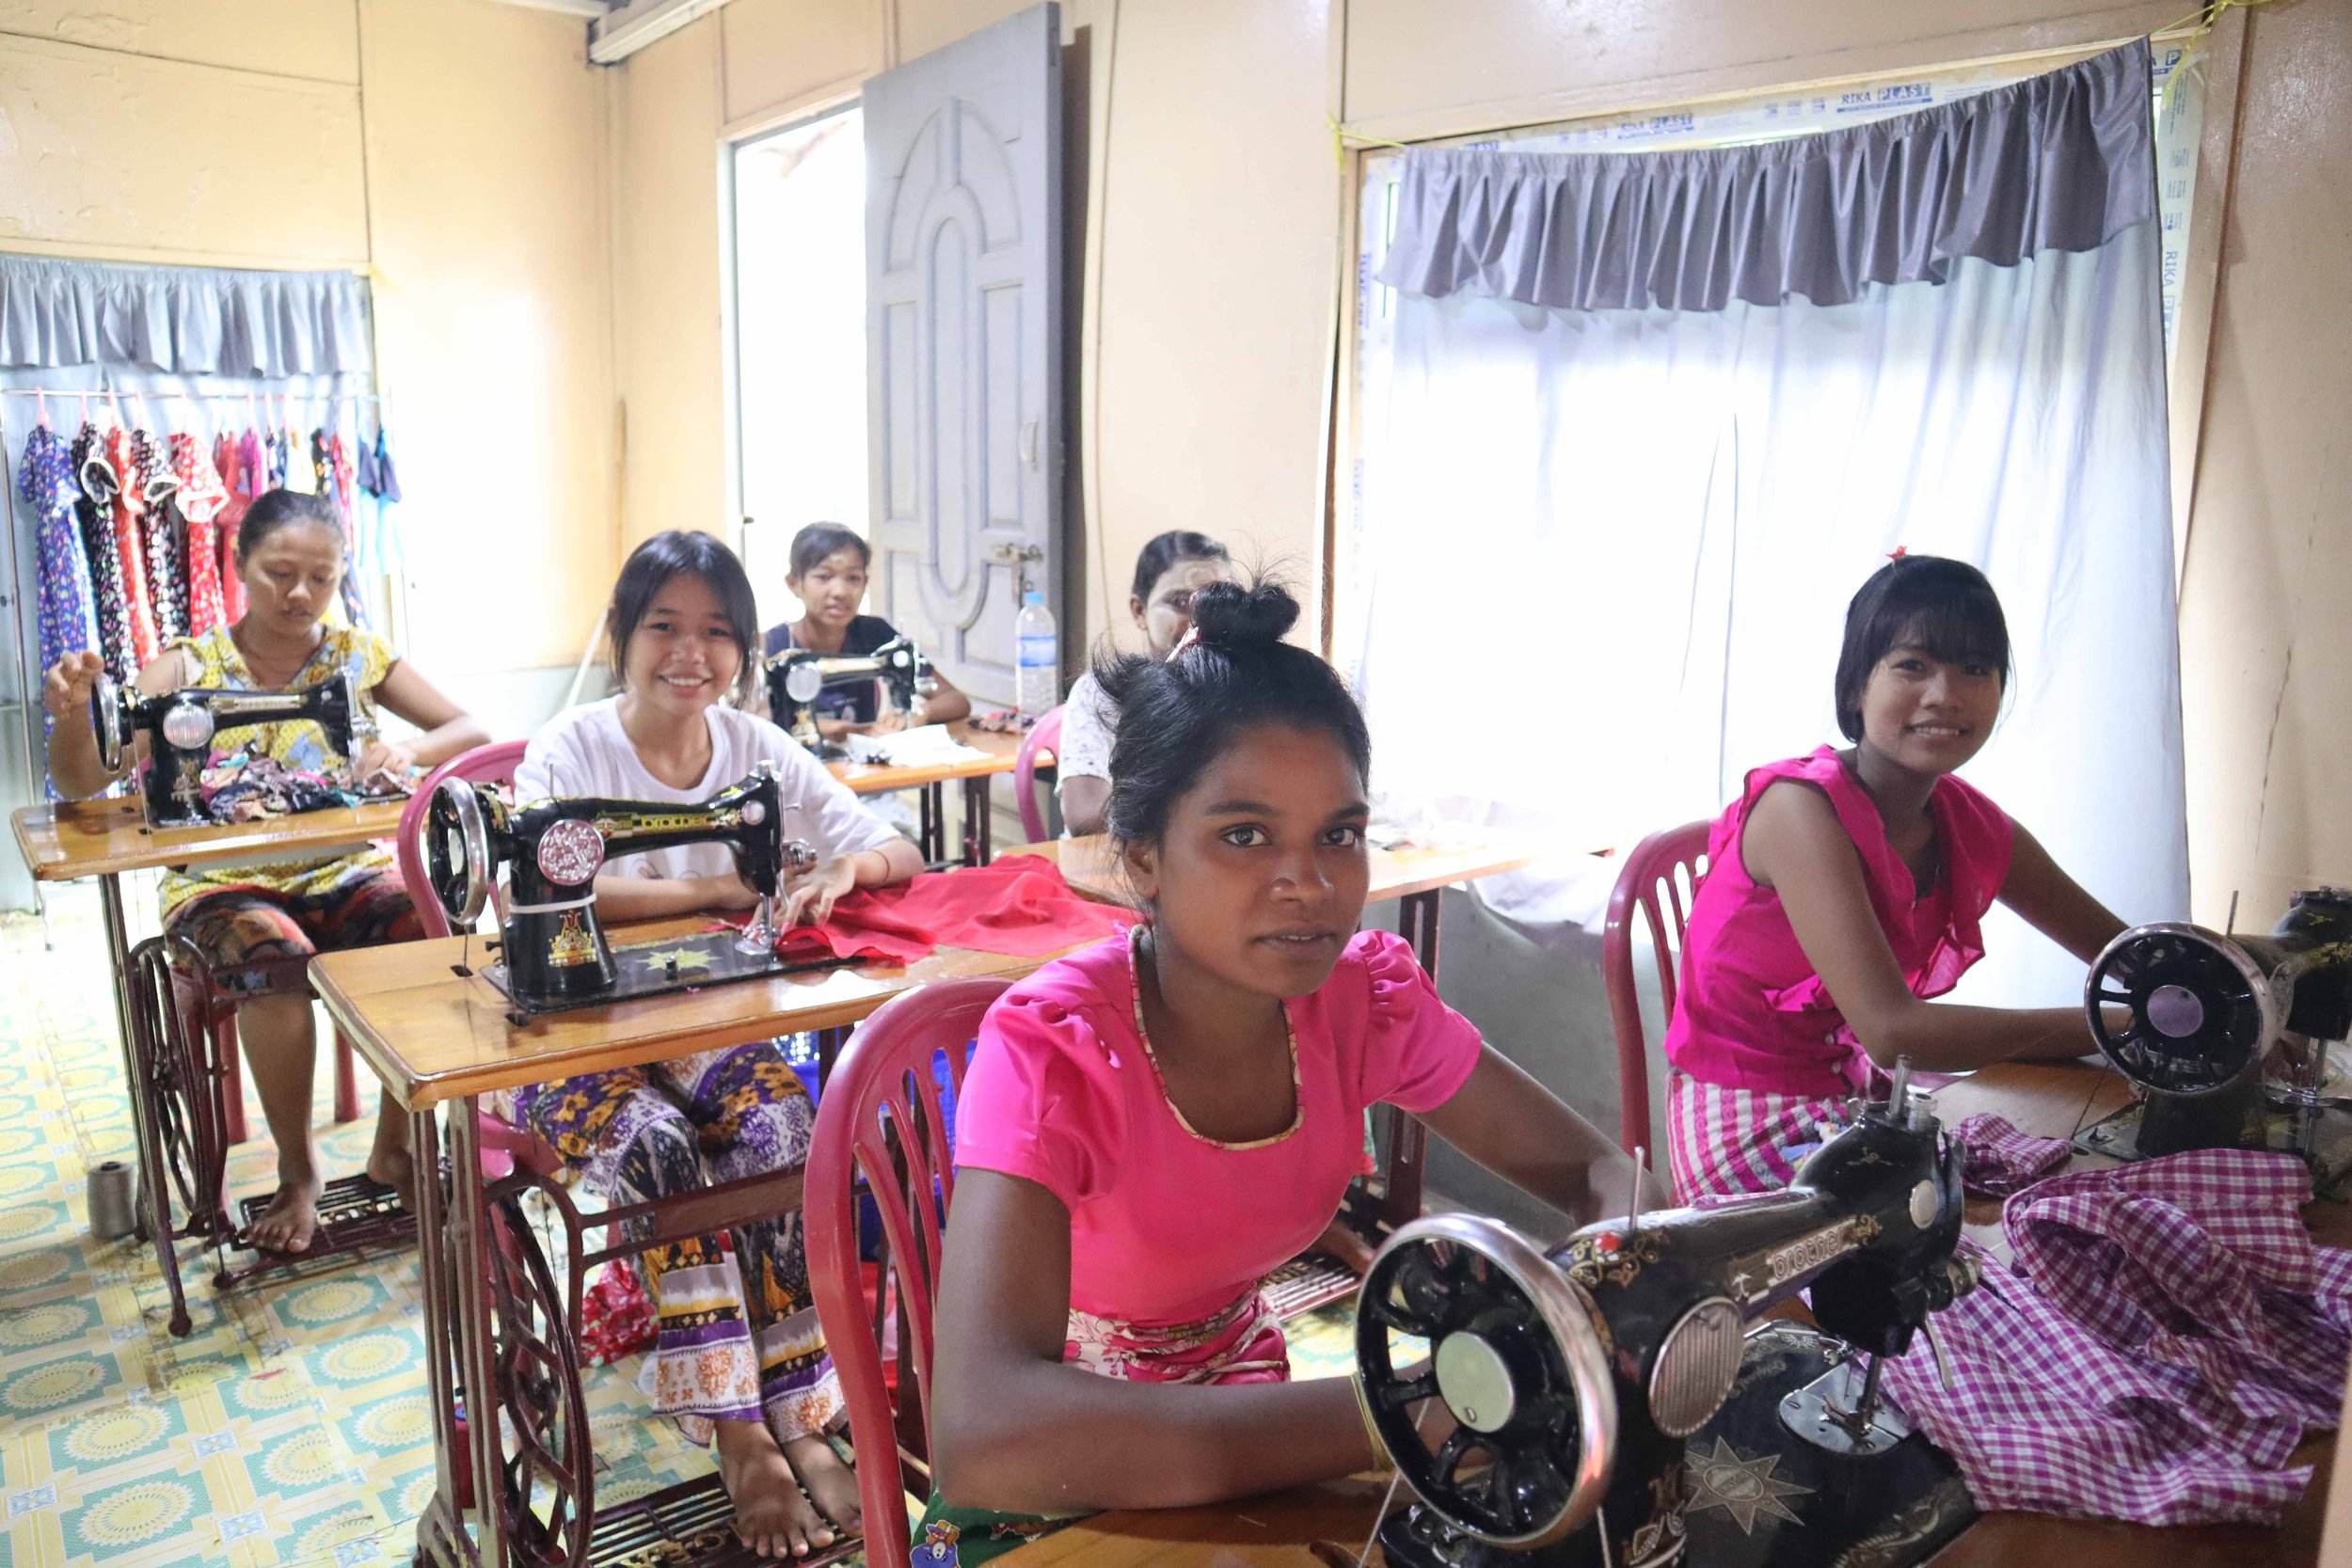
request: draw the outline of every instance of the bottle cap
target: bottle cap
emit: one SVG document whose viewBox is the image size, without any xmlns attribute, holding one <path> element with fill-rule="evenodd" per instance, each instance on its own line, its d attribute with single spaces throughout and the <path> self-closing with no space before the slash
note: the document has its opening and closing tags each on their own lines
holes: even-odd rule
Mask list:
<svg viewBox="0 0 2352 1568">
<path fill-rule="evenodd" d="M 1025 592 L 1024 598 L 1025 605 L 1041 605 L 1043 601 L 1042 591 L 1031 589 Z"/>
</svg>

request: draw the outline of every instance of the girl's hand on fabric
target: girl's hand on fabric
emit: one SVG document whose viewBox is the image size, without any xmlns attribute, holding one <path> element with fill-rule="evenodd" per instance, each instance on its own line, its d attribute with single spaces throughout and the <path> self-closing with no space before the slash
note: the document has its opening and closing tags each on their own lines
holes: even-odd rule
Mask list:
<svg viewBox="0 0 2352 1568">
<path fill-rule="evenodd" d="M 908 717 L 896 708 L 884 707 L 873 721 L 856 727 L 853 733 L 874 736 L 896 732 L 908 728 L 910 721 Z"/>
<path fill-rule="evenodd" d="M 369 742 L 360 756 L 355 772 L 358 787 L 364 791 L 381 784 L 396 788 L 405 785 L 417 765 L 414 755 L 406 747 L 378 739 Z"/>
<path fill-rule="evenodd" d="M 51 717 L 61 720 L 78 720 L 87 714 L 89 702 L 98 678 L 105 672 L 101 655 L 86 650 L 65 655 L 44 676 L 42 697 L 44 708 Z"/>
<path fill-rule="evenodd" d="M 856 730 L 857 726 L 846 721 L 820 718 L 816 721 L 816 726 L 820 736 L 826 740 L 839 742 Z"/>
<path fill-rule="evenodd" d="M 761 895 L 737 876 L 730 874 L 716 874 L 691 879 L 697 884 L 701 907 L 721 910 L 751 910 L 759 904 Z"/>
<path fill-rule="evenodd" d="M 786 928 L 801 923 L 818 924 L 828 918 L 837 899 L 853 889 L 857 873 L 852 857 L 834 856 L 820 861 L 789 890 L 780 921 Z"/>
</svg>

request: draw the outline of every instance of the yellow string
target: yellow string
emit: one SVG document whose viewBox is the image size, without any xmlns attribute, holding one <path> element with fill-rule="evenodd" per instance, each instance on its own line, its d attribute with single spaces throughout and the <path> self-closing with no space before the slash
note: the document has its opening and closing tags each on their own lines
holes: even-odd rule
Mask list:
<svg viewBox="0 0 2352 1568">
<path fill-rule="evenodd" d="M 2225 14 L 2235 8 L 2252 9 L 2272 0 L 2211 0 L 2210 4 L 2156 31 L 2158 35 L 2171 33 L 2192 23 L 2197 24 L 2180 42 L 2185 50 L 2212 29 Z"/>
<path fill-rule="evenodd" d="M 1338 118 L 1327 112 L 1327 125 L 1331 136 L 1335 162 L 1344 167 L 1346 149 L 1350 143 L 1359 147 L 1376 147 L 1408 150 L 1407 145 L 1400 142 L 1362 136 L 1346 133 Z"/>
</svg>

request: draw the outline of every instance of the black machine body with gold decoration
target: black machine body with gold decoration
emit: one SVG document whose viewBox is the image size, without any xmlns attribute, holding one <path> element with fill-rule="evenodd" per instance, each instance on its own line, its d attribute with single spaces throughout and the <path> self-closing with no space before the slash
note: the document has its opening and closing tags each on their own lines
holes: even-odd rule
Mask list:
<svg viewBox="0 0 2352 1568">
<path fill-rule="evenodd" d="M 186 688 L 148 696 L 101 674 L 91 694 L 91 710 L 101 765 L 110 773 L 119 771 L 142 733 L 148 739 L 148 761 L 140 784 L 149 827 L 165 830 L 211 824 L 201 790 L 201 778 L 220 732 L 247 726 L 306 721 L 318 723 L 341 763 L 342 784 L 354 788 L 358 744 L 376 732 L 355 680 L 347 673 L 307 688 L 280 690 Z"/>
<path fill-rule="evenodd" d="M 2324 887 L 2294 894 L 2290 909 L 2268 935 L 2225 935 L 2185 923 L 2158 923 L 2132 928 L 2116 938 L 2092 964 L 2086 984 L 2086 1014 L 2101 1051 L 2136 1085 L 2136 1102 L 2077 1132 L 2075 1144 L 2087 1151 L 2132 1160 L 2213 1147 L 2296 1152 L 2312 1166 L 2315 1188 L 2327 1192 L 2352 1170 L 2352 1109 L 2331 1079 L 2341 1065 L 2334 1054 L 2352 1032 L 2352 891 Z"/>
<path fill-rule="evenodd" d="M 828 655 L 803 648 L 787 648 L 764 658 L 771 718 L 813 754 L 829 761 L 847 754 L 842 748 L 821 737 L 815 721 L 814 705 L 824 689 L 879 681 L 892 708 L 912 717 L 919 701 L 937 690 L 930 661 L 910 639 L 899 635 L 865 655 Z"/>
<path fill-rule="evenodd" d="M 784 967 L 774 953 L 772 904 L 788 877 L 813 867 L 818 856 L 805 842 L 785 837 L 785 815 L 798 803 L 784 800 L 779 774 L 766 767 L 699 805 L 596 798 L 562 798 L 508 805 L 489 786 L 453 779 L 443 782 L 430 804 L 425 837 L 429 878 L 453 928 L 469 931 L 492 895 L 501 866 L 508 873 L 501 912 L 502 962 L 485 971 L 526 1012 L 555 1011 L 772 973 Z M 672 942 L 630 967 L 618 963 L 596 913 L 595 876 L 610 858 L 706 842 L 721 842 L 730 849 L 744 883 L 763 896 L 757 917 L 740 936 L 723 932 Z"/>
<path fill-rule="evenodd" d="M 1937 1310 L 1976 1284 L 1974 1262 L 1958 1249 L 1962 1227 L 1961 1149 L 1943 1139 L 1927 1098 L 1905 1095 L 1899 1080 L 1889 1101 L 1868 1106 L 1802 1164 L 1786 1191 L 1716 1207 L 1683 1209 L 1590 1225 L 1547 1253 L 1502 1223 L 1474 1215 L 1428 1216 L 1397 1230 L 1367 1273 L 1357 1315 L 1358 1385 L 1369 1418 L 1418 1501 L 1390 1516 L 1380 1535 L 1390 1561 L 1408 1568 L 1701 1564 L 1830 1564 L 1865 1541 L 1888 1568 L 1919 1561 L 1975 1516 L 1948 1458 L 1910 1430 L 1877 1390 L 1883 1357 L 1903 1354 Z M 1807 1289 L 1818 1332 L 1789 1323 L 1748 1332 L 1771 1308 Z M 1434 1397 L 1455 1425 L 1434 1448 L 1421 1433 Z"/>
</svg>

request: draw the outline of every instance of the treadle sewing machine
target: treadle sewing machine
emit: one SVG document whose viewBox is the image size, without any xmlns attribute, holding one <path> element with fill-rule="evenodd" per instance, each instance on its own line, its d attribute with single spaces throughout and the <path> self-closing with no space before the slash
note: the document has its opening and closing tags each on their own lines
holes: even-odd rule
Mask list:
<svg viewBox="0 0 2352 1568">
<path fill-rule="evenodd" d="M 110 774 L 119 770 L 137 733 L 149 736 L 149 763 L 141 784 L 148 826 L 158 829 L 211 825 L 202 790 L 202 774 L 212 756 L 212 742 L 221 730 L 305 720 L 319 723 L 337 756 L 342 784 L 357 789 L 355 770 L 359 745 L 377 732 L 354 679 L 347 673 L 311 687 L 290 690 L 237 690 L 191 687 L 149 697 L 100 675 L 91 694 L 91 709 L 101 764 Z"/>
<path fill-rule="evenodd" d="M 813 754 L 826 761 L 846 756 L 846 750 L 821 737 L 815 721 L 814 705 L 825 689 L 880 680 L 892 708 L 911 715 L 917 700 L 933 694 L 938 688 L 930 662 L 911 640 L 900 635 L 866 655 L 824 655 L 802 648 L 787 649 L 765 658 L 771 718 Z"/>
<path fill-rule="evenodd" d="M 789 967 L 775 954 L 774 901 L 788 877 L 811 869 L 818 858 L 807 842 L 784 836 L 785 802 L 776 770 L 766 766 L 699 806 L 593 798 L 562 798 L 509 806 L 488 786 L 452 778 L 441 783 L 427 809 L 427 876 L 454 930 L 469 930 L 492 895 L 500 866 L 508 870 L 501 915 L 502 961 L 482 971 L 527 1015 L 590 1006 L 780 972 Z M 712 932 L 613 951 L 596 915 L 595 876 L 610 857 L 704 842 L 722 842 L 731 850 L 744 883 L 762 896 L 756 915 L 741 933 Z"/>
<path fill-rule="evenodd" d="M 1398 1568 L 1657 1568 L 1686 1560 L 1702 1568 L 1825 1568 L 1851 1560 L 1895 1568 L 1922 1561 L 1976 1516 L 1954 1465 L 1879 1397 L 1882 1358 L 1904 1352 L 1936 1311 L 1976 1285 L 1974 1262 L 1955 1253 L 1962 1227 L 1961 1149 L 1945 1146 L 1928 1098 L 1905 1095 L 1906 1067 L 1890 1092 L 1804 1162 L 1785 1192 L 1711 1209 L 1683 1209 L 1590 1225 L 1547 1254 L 1504 1224 L 1474 1215 L 1432 1216 L 1403 1227 L 1379 1252 L 1364 1282 L 1357 1321 L 1358 1387 L 1375 1430 L 1418 1500 L 1388 1517 L 1378 1539 Z M 1768 1308 L 1808 1288 L 1820 1334 L 1785 1322 L 1746 1332 Z M 1432 1449 L 1416 1423 L 1433 1395 L 1457 1425 Z"/>
<path fill-rule="evenodd" d="M 2074 1144 L 2085 1151 L 2135 1160 L 2204 1148 L 2266 1148 L 2297 1153 L 2312 1166 L 2314 1189 L 2326 1193 L 2352 1168 L 2352 1102 L 2329 1092 L 2330 1051 L 2352 1034 L 2352 891 L 2325 887 L 2295 894 L 2289 910 L 2268 936 L 2224 935 L 2186 923 L 2155 923 L 2125 931 L 2107 946 L 2090 969 L 2085 994 L 2087 1016 L 2100 1049 L 2137 1086 L 2138 1101 L 2077 1132 Z M 2124 1013 L 2122 1028 L 2109 1027 L 2109 1009 Z"/>
</svg>

